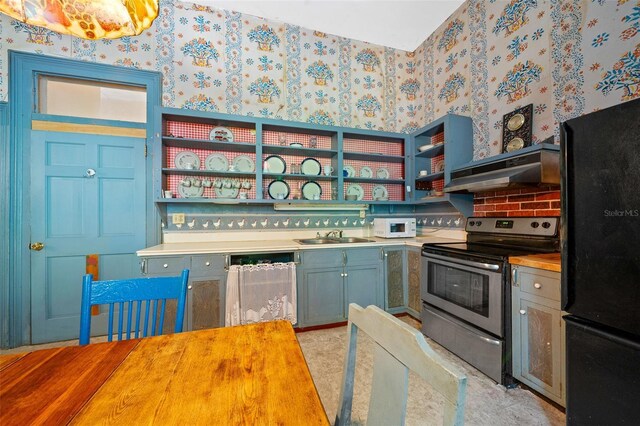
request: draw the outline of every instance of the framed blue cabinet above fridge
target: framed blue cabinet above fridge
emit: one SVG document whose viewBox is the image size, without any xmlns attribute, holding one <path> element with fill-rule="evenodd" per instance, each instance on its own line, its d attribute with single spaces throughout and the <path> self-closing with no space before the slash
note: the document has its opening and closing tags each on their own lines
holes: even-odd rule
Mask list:
<svg viewBox="0 0 640 426">
<path fill-rule="evenodd" d="M 452 194 L 443 192 L 443 188 L 449 183 L 453 169 L 472 160 L 473 152 L 473 139 L 472 118 L 452 114 L 448 114 L 411 133 L 411 147 L 409 155 L 413 166 L 411 178 L 413 182 L 413 193 L 411 201 L 417 206 L 445 211 L 458 211 L 467 217 L 473 214 L 473 194 Z"/>
</svg>

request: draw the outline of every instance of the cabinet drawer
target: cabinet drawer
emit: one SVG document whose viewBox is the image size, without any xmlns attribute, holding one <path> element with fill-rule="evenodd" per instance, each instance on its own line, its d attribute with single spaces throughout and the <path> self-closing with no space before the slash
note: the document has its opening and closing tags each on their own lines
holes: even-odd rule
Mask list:
<svg viewBox="0 0 640 426">
<path fill-rule="evenodd" d="M 224 267 L 224 255 L 197 255 L 195 256 L 191 256 L 191 268 L 192 276 L 205 276 L 210 273 L 220 273 Z"/>
<path fill-rule="evenodd" d="M 360 265 L 368 264 L 368 265 L 381 263 L 382 259 L 382 252 L 380 247 L 371 248 L 351 249 L 346 250 L 347 260 L 347 266 Z"/>
<path fill-rule="evenodd" d="M 304 268 L 324 267 L 323 268 L 339 267 L 343 266 L 343 250 L 329 249 L 314 249 L 312 250 L 305 250 L 302 254 Z"/>
<path fill-rule="evenodd" d="M 521 291 L 526 293 L 543 297 L 559 302 L 561 290 L 560 285 L 560 274 L 552 272 L 536 269 L 532 269 L 519 266 L 517 279 L 520 285 Z"/>
<path fill-rule="evenodd" d="M 147 275 L 176 275 L 181 272 L 184 268 L 188 268 L 188 257 L 178 256 L 180 257 L 168 257 L 146 258 L 147 263 L 146 270 Z"/>
</svg>

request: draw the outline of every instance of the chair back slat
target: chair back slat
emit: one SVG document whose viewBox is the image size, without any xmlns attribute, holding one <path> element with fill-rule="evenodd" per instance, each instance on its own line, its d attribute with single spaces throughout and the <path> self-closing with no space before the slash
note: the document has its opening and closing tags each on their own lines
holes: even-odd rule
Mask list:
<svg viewBox="0 0 640 426">
<path fill-rule="evenodd" d="M 161 334 L 164 329 L 164 318 L 166 306 L 166 299 L 162 299 L 160 313 L 159 330 L 159 334 Z"/>
<path fill-rule="evenodd" d="M 127 324 L 126 331 L 126 340 L 130 339 L 131 333 L 132 322 L 132 318 L 133 310 L 132 312 L 133 307 L 133 303 L 134 302 L 131 301 L 127 302 L 127 315 L 126 326 Z"/>
<path fill-rule="evenodd" d="M 368 411 L 368 425 L 381 425 L 404 424 L 405 420 L 408 394 L 408 386 L 409 372 L 408 368 L 381 346 L 375 343 L 374 348 L 372 388 Z"/>
<path fill-rule="evenodd" d="M 109 305 L 109 309 L 108 330 L 108 341 L 111 342 L 113 337 L 113 327 L 114 307 L 114 303 L 110 303 Z"/>
<path fill-rule="evenodd" d="M 140 318 L 142 306 L 142 301 L 137 301 L 136 318 L 135 330 L 135 334 L 134 337 L 137 338 L 139 337 L 140 325 Z"/>
<path fill-rule="evenodd" d="M 118 316 L 118 341 L 122 341 L 123 323 L 124 308 L 124 304 L 125 303 L 121 302 L 118 305 L 119 309 Z"/>
<path fill-rule="evenodd" d="M 157 314 L 158 316 L 158 300 L 154 298 L 152 305 L 152 318 L 151 316 L 152 322 L 151 335 L 156 337 Z"/>
<path fill-rule="evenodd" d="M 147 337 L 148 336 L 149 316 L 149 312 L 151 308 L 151 301 L 147 300 L 145 304 L 145 314 L 143 326 L 143 337 Z"/>
<path fill-rule="evenodd" d="M 345 368 L 335 425 L 350 425 L 355 371 L 356 334 L 359 329 L 373 339 L 375 348 L 374 357 L 374 377 L 367 424 L 371 425 L 384 424 L 404 425 L 408 387 L 408 370 L 414 371 L 444 397 L 445 409 L 443 425 L 462 425 L 464 420 L 464 408 L 467 378 L 456 367 L 433 351 L 426 341 L 422 333 L 373 305 L 364 309 L 354 303 L 349 305 L 348 340 L 349 344 L 345 361 Z"/>
<path fill-rule="evenodd" d="M 178 308 L 176 314 L 176 319 L 173 332 L 182 332 L 184 310 L 189 272 L 186 268 L 180 276 L 170 277 L 139 278 L 135 279 L 102 281 L 93 281 L 93 277 L 89 274 L 84 277 L 83 286 L 81 312 L 80 345 L 89 343 L 91 319 L 91 305 L 109 304 L 108 325 L 108 340 L 112 341 L 114 325 L 115 308 L 118 308 L 118 340 L 131 338 L 132 330 L 135 338 L 140 337 L 140 332 L 142 327 L 142 337 L 153 336 L 163 334 L 166 304 L 167 299 L 176 300 Z M 144 320 L 141 325 L 141 316 L 144 304 Z M 132 322 L 135 309 L 135 328 Z"/>
</svg>

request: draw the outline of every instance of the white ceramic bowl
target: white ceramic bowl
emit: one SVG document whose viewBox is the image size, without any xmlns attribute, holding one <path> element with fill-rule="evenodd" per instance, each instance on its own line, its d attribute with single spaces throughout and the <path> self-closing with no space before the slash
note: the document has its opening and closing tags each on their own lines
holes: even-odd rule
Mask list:
<svg viewBox="0 0 640 426">
<path fill-rule="evenodd" d="M 418 148 L 418 151 L 422 152 L 427 150 L 433 147 L 435 145 L 431 144 L 425 144 L 427 145 L 423 145 Z"/>
</svg>

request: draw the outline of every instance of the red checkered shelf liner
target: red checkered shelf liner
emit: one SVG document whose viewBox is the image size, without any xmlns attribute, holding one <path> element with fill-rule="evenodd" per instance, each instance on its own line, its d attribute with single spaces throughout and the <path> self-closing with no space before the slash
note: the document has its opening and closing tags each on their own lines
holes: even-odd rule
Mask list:
<svg viewBox="0 0 640 426">
<path fill-rule="evenodd" d="M 166 136 L 170 136 L 191 139 L 200 139 L 209 140 L 209 136 L 212 129 L 219 126 L 210 124 L 173 121 L 166 121 L 164 124 L 163 134 Z M 227 127 L 233 134 L 234 138 L 234 142 L 256 144 L 256 133 L 254 129 L 251 129 L 239 127 Z"/>
<path fill-rule="evenodd" d="M 367 153 L 371 153 L 394 156 L 404 156 L 404 144 L 400 142 L 396 143 L 371 140 L 353 139 L 345 138 L 343 141 L 343 151 L 346 152 Z"/>
<path fill-rule="evenodd" d="M 280 145 L 280 135 L 285 136 L 286 140 L 283 146 L 288 146 L 292 143 L 301 143 L 306 148 L 312 148 L 310 145 L 310 138 L 315 137 L 317 140 L 317 146 L 314 148 L 328 150 L 332 149 L 332 138 L 329 136 L 315 135 L 287 132 L 282 132 L 266 130 L 267 131 L 263 131 L 263 145 L 273 145 L 277 146 Z"/>
</svg>

